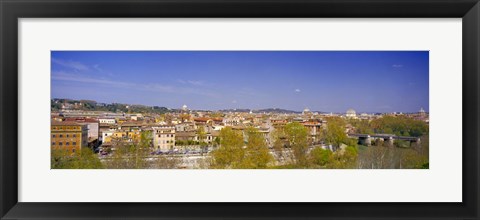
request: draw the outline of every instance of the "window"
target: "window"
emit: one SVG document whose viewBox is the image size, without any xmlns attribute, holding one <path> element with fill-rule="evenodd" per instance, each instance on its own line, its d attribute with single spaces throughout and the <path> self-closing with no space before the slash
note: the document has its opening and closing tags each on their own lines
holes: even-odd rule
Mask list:
<svg viewBox="0 0 480 220">
<path fill-rule="evenodd" d="M 72 145 L 76 145 L 76 142 L 72 142 Z"/>
<path fill-rule="evenodd" d="M 64 136 L 61 134 L 58 136 L 61 138 Z"/>
<path fill-rule="evenodd" d="M 59 142 L 59 146 L 62 146 L 64 144 L 61 142 Z"/>
<path fill-rule="evenodd" d="M 57 136 L 54 134 L 53 133 L 52 138 L 55 138 Z"/>
<path fill-rule="evenodd" d="M 55 142 L 52 142 L 52 145 L 55 145 Z"/>
<path fill-rule="evenodd" d="M 75 153 L 75 149 L 72 149 L 72 152 Z"/>
<path fill-rule="evenodd" d="M 66 145 L 69 146 L 69 142 L 66 142 Z"/>
<path fill-rule="evenodd" d="M 76 137 L 76 134 L 71 135 L 74 137 Z"/>
<path fill-rule="evenodd" d="M 66 134 L 67 139 L 69 136 L 69 134 Z"/>
</svg>

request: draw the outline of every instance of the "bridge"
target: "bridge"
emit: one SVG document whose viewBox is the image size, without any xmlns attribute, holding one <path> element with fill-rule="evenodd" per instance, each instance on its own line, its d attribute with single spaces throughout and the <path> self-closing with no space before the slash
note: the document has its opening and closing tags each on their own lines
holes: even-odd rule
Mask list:
<svg viewBox="0 0 480 220">
<path fill-rule="evenodd" d="M 391 134 L 348 134 L 346 135 L 350 138 L 356 138 L 358 139 L 360 144 L 368 146 L 371 146 L 372 141 L 377 141 L 375 140 L 380 139 L 384 141 L 384 143 L 388 143 L 391 146 L 393 146 L 395 140 L 409 141 L 410 142 L 410 146 L 419 146 L 420 142 L 420 138 L 418 137 L 399 136 Z"/>
</svg>

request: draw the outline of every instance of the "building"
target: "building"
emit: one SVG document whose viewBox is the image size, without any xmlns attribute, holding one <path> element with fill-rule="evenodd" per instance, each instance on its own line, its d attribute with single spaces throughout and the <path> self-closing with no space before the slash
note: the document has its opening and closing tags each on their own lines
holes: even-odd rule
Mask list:
<svg viewBox="0 0 480 220">
<path fill-rule="evenodd" d="M 307 121 L 300 123 L 306 128 L 307 128 L 309 134 L 309 138 L 315 143 L 317 141 L 318 141 L 320 135 L 321 135 L 322 129 L 322 123 L 317 121 Z"/>
<path fill-rule="evenodd" d="M 346 113 L 346 117 L 349 118 L 356 118 L 356 111 L 353 109 L 348 109 Z"/>
<path fill-rule="evenodd" d="M 266 144 L 269 148 L 273 147 L 273 142 L 271 136 L 271 128 L 269 127 L 260 127 L 259 129 L 258 127 L 258 132 L 261 134 L 264 139 Z"/>
<path fill-rule="evenodd" d="M 165 151 L 173 150 L 173 149 L 175 145 L 175 127 L 173 126 L 162 126 L 158 127 L 152 127 L 153 131 L 153 137 L 154 147 L 156 150 Z"/>
<path fill-rule="evenodd" d="M 177 132 L 186 132 L 195 131 L 197 128 L 194 123 L 190 122 L 186 122 L 182 123 L 175 125 L 175 128 Z"/>
<path fill-rule="evenodd" d="M 111 142 L 112 138 L 112 137 L 115 132 L 114 130 L 103 130 L 105 131 L 101 131 L 100 140 L 101 141 L 103 142 L 101 143 L 107 143 Z"/>
<path fill-rule="evenodd" d="M 302 113 L 302 115 L 306 115 L 311 113 L 310 109 L 309 108 L 305 108 Z"/>
<path fill-rule="evenodd" d="M 195 125 L 201 125 L 212 124 L 213 121 L 209 118 L 204 117 L 200 117 L 198 118 L 194 118 L 194 121 Z"/>
<path fill-rule="evenodd" d="M 244 119 L 238 116 L 228 116 L 230 117 L 226 117 L 222 119 L 222 123 L 226 126 L 236 126 L 240 124 L 243 120 Z"/>
<path fill-rule="evenodd" d="M 196 132 L 194 131 L 179 131 L 181 132 L 176 132 L 175 135 L 176 140 L 180 142 L 178 143 L 193 143 L 193 142 L 198 140 L 197 137 Z"/>
<path fill-rule="evenodd" d="M 424 109 L 423 110 L 423 106 L 419 111 L 418 114 L 421 116 L 426 116 L 426 113 Z"/>
<path fill-rule="evenodd" d="M 98 119 L 100 124 L 116 124 L 116 120 L 113 118 L 100 118 Z"/>
<path fill-rule="evenodd" d="M 79 152 L 82 147 L 87 147 L 88 143 L 88 129 L 87 124 L 81 124 L 74 122 L 61 122 L 51 121 L 51 148 L 55 150 L 64 150 L 67 152 L 72 153 Z"/>
<path fill-rule="evenodd" d="M 99 138 L 99 122 L 97 119 L 81 117 L 74 117 L 70 118 L 66 118 L 65 121 L 68 122 L 75 122 L 79 124 L 85 124 L 87 125 L 88 133 L 88 142 L 92 142 L 98 140 Z"/>
<path fill-rule="evenodd" d="M 139 121 L 143 119 L 143 115 L 141 114 L 132 114 L 128 117 L 130 117 L 130 120 L 135 121 Z"/>
</svg>

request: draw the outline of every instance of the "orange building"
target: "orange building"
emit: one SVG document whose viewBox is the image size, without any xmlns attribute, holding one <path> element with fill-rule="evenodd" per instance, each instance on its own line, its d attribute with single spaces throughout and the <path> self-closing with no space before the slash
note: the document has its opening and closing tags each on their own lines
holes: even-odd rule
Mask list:
<svg viewBox="0 0 480 220">
<path fill-rule="evenodd" d="M 64 150 L 71 153 L 79 152 L 82 147 L 87 147 L 88 143 L 88 129 L 86 124 L 79 124 L 75 122 L 63 122 L 51 121 L 51 148 L 57 150 Z"/>
</svg>

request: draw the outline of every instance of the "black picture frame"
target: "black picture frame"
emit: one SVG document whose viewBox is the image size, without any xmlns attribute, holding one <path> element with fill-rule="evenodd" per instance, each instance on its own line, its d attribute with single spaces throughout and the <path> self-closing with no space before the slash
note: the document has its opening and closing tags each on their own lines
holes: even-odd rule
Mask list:
<svg viewBox="0 0 480 220">
<path fill-rule="evenodd" d="M 307 219 L 479 219 L 479 154 L 478 145 L 479 105 L 478 96 L 479 92 L 480 6 L 477 0 L 238 0 L 120 0 L 116 1 L 102 0 L 98 1 L 90 0 L 0 0 L 1 30 L 0 49 L 1 54 L 0 65 L 1 69 L 0 80 L 1 85 L 0 96 L 0 173 L 1 177 L 0 200 L 0 215 L 2 219 L 118 219 L 189 219 L 193 218 L 214 219 Z M 462 80 L 463 122 L 462 144 L 463 150 L 463 202 L 459 203 L 26 203 L 18 202 L 18 71 L 18 18 L 56 18 L 58 17 L 78 18 L 163 17 L 206 17 L 217 18 L 238 17 L 281 18 L 304 17 L 344 17 L 395 18 L 399 17 L 416 18 L 438 18 L 451 17 L 462 18 L 463 70 Z"/>
</svg>

